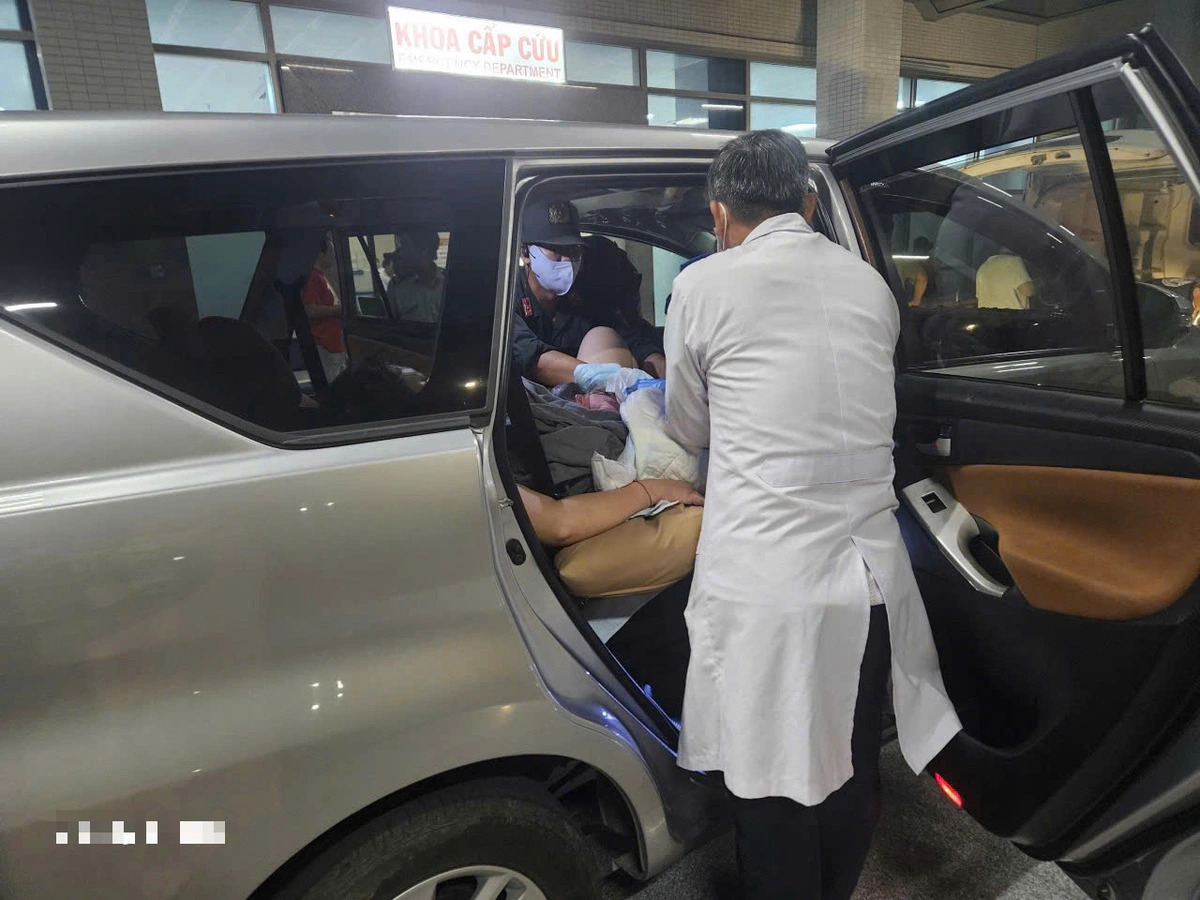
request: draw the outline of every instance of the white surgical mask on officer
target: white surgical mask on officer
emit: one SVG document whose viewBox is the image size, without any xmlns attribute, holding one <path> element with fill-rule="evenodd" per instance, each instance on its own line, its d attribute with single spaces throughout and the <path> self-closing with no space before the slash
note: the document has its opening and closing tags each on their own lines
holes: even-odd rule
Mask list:
<svg viewBox="0 0 1200 900">
<path fill-rule="evenodd" d="M 581 261 L 567 258 L 552 261 L 539 246 L 531 245 L 529 249 L 530 266 L 538 281 L 544 288 L 560 296 L 569 292 L 577 275 Z"/>
</svg>

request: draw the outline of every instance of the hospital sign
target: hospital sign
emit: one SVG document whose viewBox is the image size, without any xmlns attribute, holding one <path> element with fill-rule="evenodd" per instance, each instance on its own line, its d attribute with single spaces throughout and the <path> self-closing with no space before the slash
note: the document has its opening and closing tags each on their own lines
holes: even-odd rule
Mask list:
<svg viewBox="0 0 1200 900">
<path fill-rule="evenodd" d="M 389 21 L 394 67 L 398 69 L 558 83 L 565 82 L 563 35 L 561 29 L 460 16 L 398 7 L 389 7 Z"/>
</svg>

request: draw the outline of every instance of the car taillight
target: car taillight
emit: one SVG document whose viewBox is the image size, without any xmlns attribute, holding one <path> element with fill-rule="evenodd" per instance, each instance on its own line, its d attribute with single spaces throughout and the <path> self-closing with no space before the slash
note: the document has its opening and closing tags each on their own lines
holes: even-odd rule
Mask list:
<svg viewBox="0 0 1200 900">
<path fill-rule="evenodd" d="M 959 808 L 963 807 L 963 802 L 960 794 L 944 777 L 937 773 L 933 773 L 936 782 L 944 794 Z"/>
</svg>

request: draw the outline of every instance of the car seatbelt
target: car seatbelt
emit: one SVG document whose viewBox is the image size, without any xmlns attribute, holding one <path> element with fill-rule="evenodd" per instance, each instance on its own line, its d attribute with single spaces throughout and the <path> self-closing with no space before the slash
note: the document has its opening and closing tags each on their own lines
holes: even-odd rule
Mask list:
<svg viewBox="0 0 1200 900">
<path fill-rule="evenodd" d="M 507 411 L 511 425 L 508 431 L 513 447 L 532 478 L 534 488 L 545 495 L 556 498 L 561 496 L 554 483 L 544 449 L 539 439 L 528 396 L 520 375 L 516 372 L 510 371 L 508 378 L 508 396 Z"/>
</svg>

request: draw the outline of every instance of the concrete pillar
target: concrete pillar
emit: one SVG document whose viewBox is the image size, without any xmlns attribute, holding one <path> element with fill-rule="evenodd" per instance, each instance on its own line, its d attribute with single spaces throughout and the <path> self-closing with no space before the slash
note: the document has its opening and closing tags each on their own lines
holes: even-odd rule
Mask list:
<svg viewBox="0 0 1200 900">
<path fill-rule="evenodd" d="M 29 0 L 29 9 L 42 64 L 50 107 L 59 110 L 160 110 L 161 104 L 145 0 Z"/>
<path fill-rule="evenodd" d="M 844 137 L 895 114 L 900 62 L 903 0 L 817 0 L 817 136 L 828 140 Z"/>
</svg>

